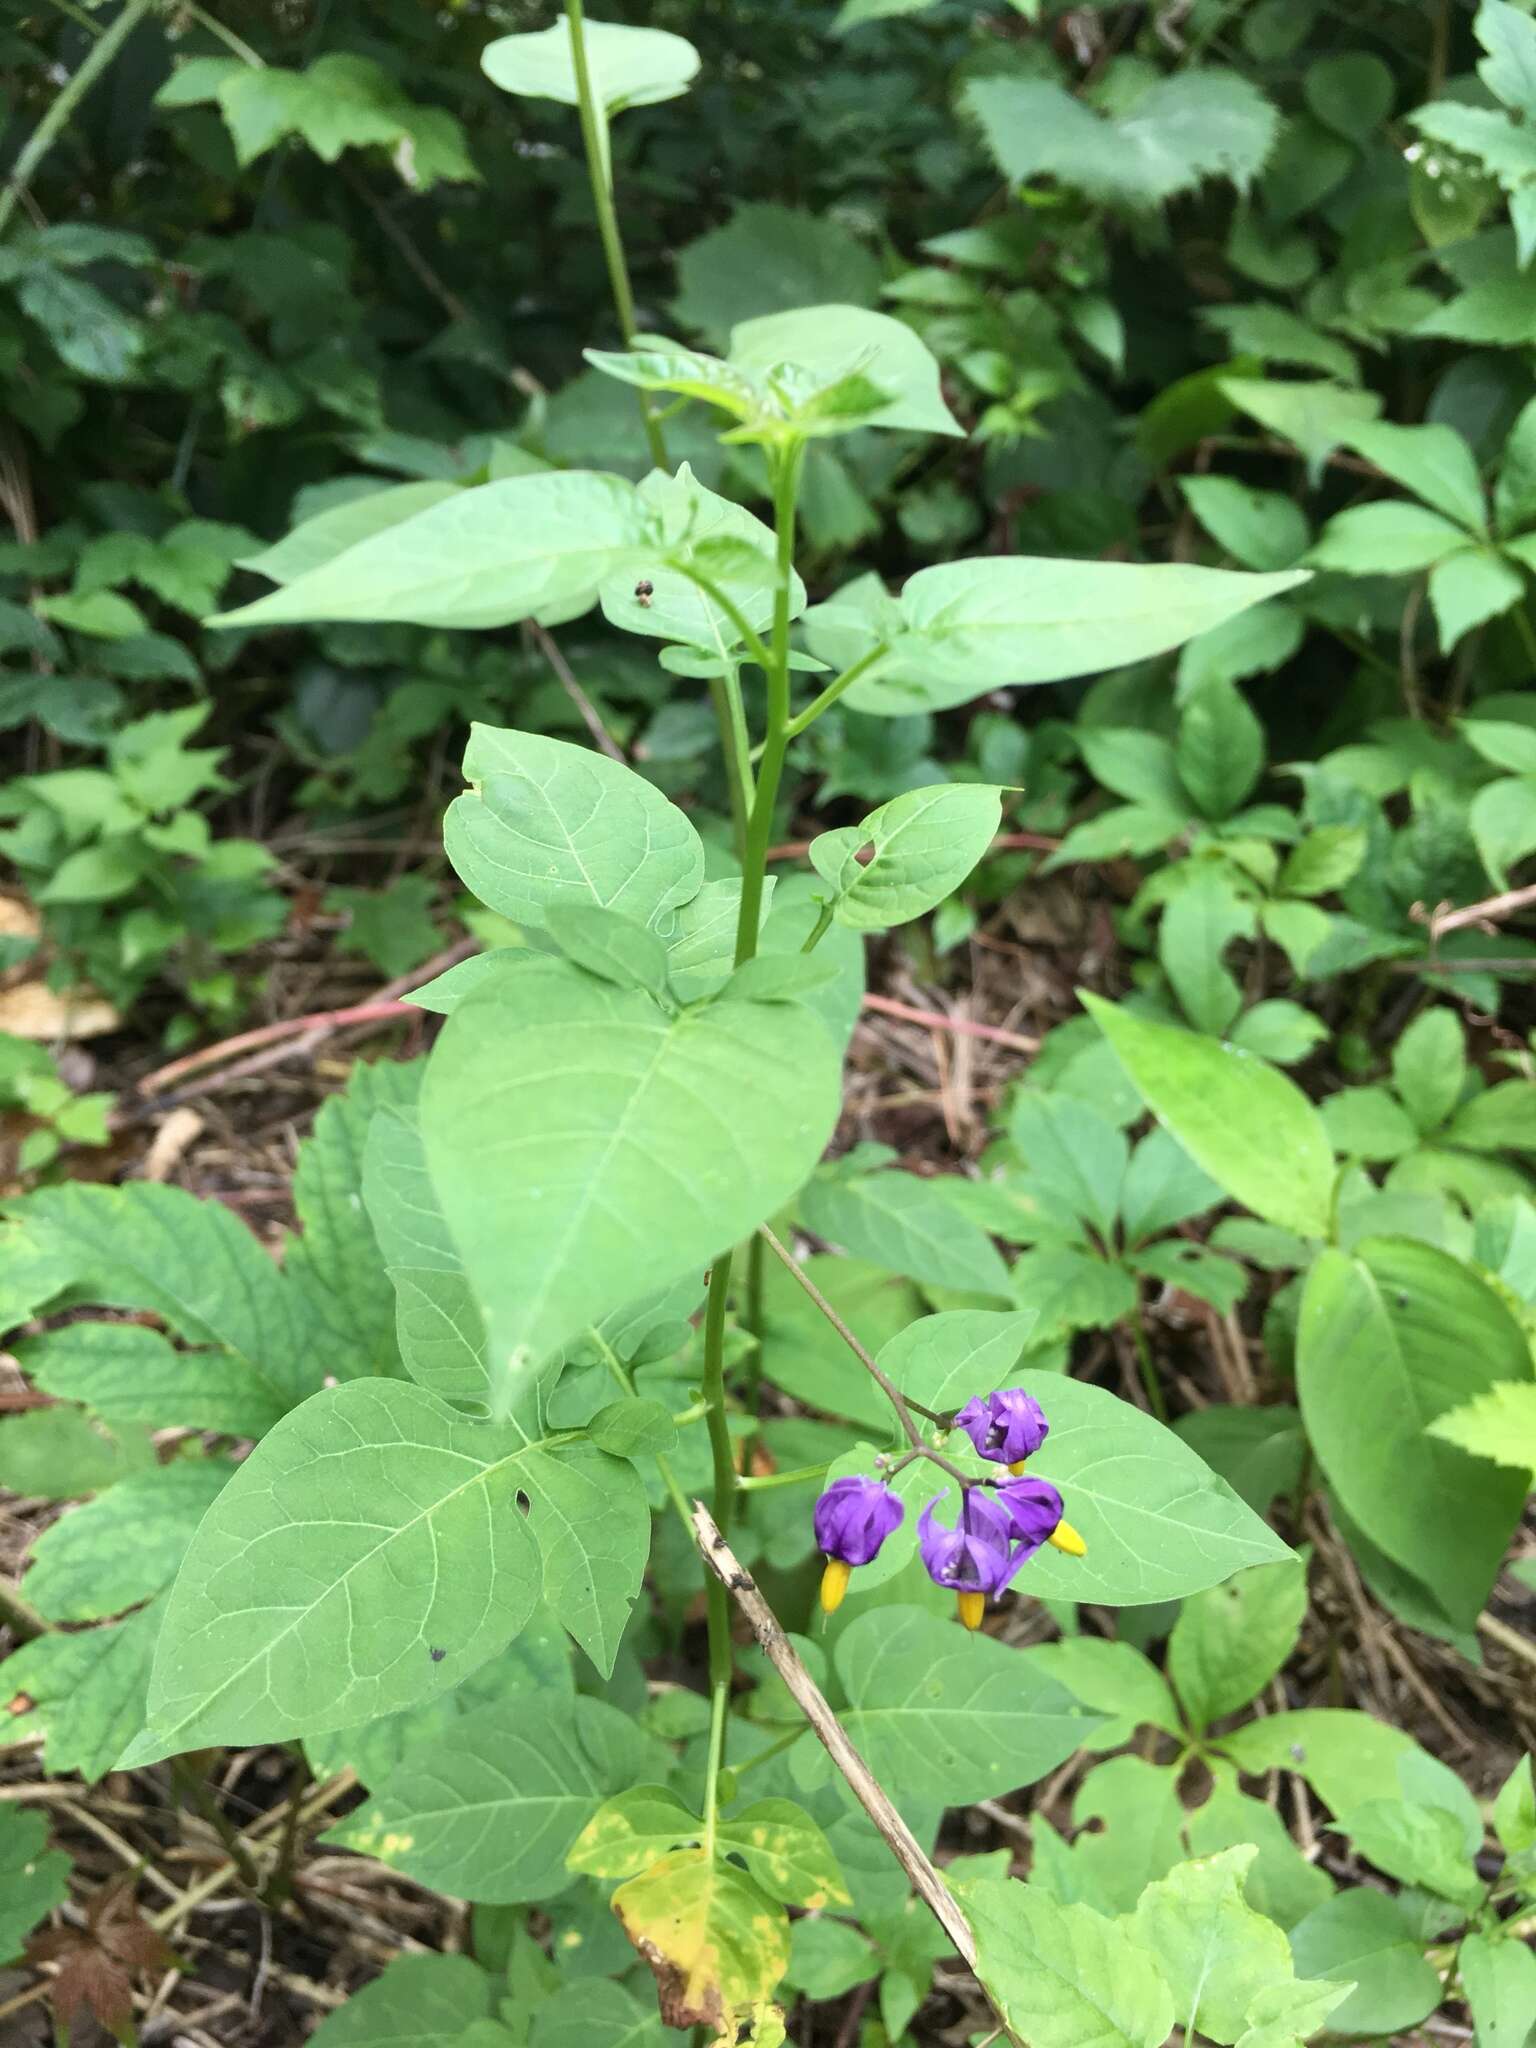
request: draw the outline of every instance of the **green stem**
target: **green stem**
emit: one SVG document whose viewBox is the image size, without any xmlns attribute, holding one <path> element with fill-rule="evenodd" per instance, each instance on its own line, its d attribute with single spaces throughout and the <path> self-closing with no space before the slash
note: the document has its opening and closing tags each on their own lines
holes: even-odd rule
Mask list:
<svg viewBox="0 0 1536 2048">
<path fill-rule="evenodd" d="M 180 1790 L 219 1837 L 245 1885 L 253 1892 L 259 1892 L 261 1887 L 260 1874 L 245 1844 L 203 1778 L 180 1756 L 170 1759 L 173 1778 Z"/>
<path fill-rule="evenodd" d="M 265 62 L 251 45 L 191 0 L 181 0 L 182 10 L 248 65 L 253 68 L 265 68 Z"/>
<path fill-rule="evenodd" d="M 580 123 L 594 206 L 616 314 L 625 346 L 633 346 L 636 330 L 634 302 L 613 199 L 606 110 L 597 103 L 585 43 L 582 0 L 564 0 L 578 97 Z M 651 460 L 659 468 L 666 468 L 668 460 L 664 436 L 652 410 L 648 393 L 637 393 Z"/>
<path fill-rule="evenodd" d="M 755 955 L 768 850 L 777 798 L 789 741 L 788 729 L 790 720 L 789 637 L 797 501 L 805 444 L 794 443 L 777 452 L 773 465 L 776 554 L 776 576 L 772 630 L 772 658 L 767 671 L 768 720 L 766 738 L 749 825 L 735 959 L 738 966 Z"/>
<path fill-rule="evenodd" d="M 79 103 L 103 74 L 152 4 L 152 0 L 127 0 L 119 15 L 94 44 L 68 82 L 64 85 L 16 157 L 11 173 L 0 192 L 0 234 L 4 231 L 33 174 L 67 124 Z"/>
<path fill-rule="evenodd" d="M 761 1475 L 739 1477 L 736 1482 L 736 1491 L 755 1492 L 822 1479 L 830 1468 L 827 1462 L 796 1468 L 786 1472 L 775 1472 Z"/>
<path fill-rule="evenodd" d="M 790 721 L 787 736 L 791 739 L 799 736 L 853 684 L 889 652 L 889 648 L 883 643 L 853 663 L 829 685 L 803 710 Z"/>
<path fill-rule="evenodd" d="M 685 560 L 673 559 L 668 564 L 698 588 L 717 606 L 730 622 L 754 662 L 766 671 L 773 663 L 769 650 L 735 602 L 716 582 Z"/>
<path fill-rule="evenodd" d="M 823 902 L 820 908 L 817 920 L 802 946 L 802 953 L 809 954 L 823 938 L 833 922 L 834 913 L 831 903 Z"/>
<path fill-rule="evenodd" d="M 751 796 L 746 780 L 750 772 L 736 727 L 732 694 L 727 687 L 727 679 L 723 674 L 708 677 L 708 687 L 722 743 L 735 842 L 738 856 L 745 854 L 747 824 L 751 806 Z M 734 695 L 734 705 L 740 705 L 739 689 Z"/>
<path fill-rule="evenodd" d="M 805 1724 L 801 1722 L 761 1750 L 734 1766 L 735 1774 L 738 1779 L 762 1764 L 778 1756 L 798 1742 L 805 1733 Z"/>
<path fill-rule="evenodd" d="M 1132 1312 L 1132 1327 L 1142 1383 L 1152 1412 L 1158 1421 L 1166 1425 L 1169 1419 L 1165 1395 L 1158 1377 L 1147 1337 L 1139 1286 Z"/>
<path fill-rule="evenodd" d="M 1536 632 L 1522 602 L 1513 607 L 1512 615 L 1528 658 L 1536 671 Z"/>
<path fill-rule="evenodd" d="M 706 1863 L 713 1863 L 716 1844 L 719 1778 L 723 1762 L 730 1679 L 728 1674 L 722 1682 L 711 1682 L 711 1719 L 704 1793 L 704 1826 L 703 1847 Z"/>
</svg>

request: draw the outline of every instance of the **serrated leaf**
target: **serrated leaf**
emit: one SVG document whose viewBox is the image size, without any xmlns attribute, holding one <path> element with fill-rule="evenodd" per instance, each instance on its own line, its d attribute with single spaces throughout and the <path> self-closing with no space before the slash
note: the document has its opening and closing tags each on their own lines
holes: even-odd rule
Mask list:
<svg viewBox="0 0 1536 2048">
<path fill-rule="evenodd" d="M 979 1880 L 964 1887 L 961 1901 L 978 1939 L 978 1975 L 1013 2033 L 1039 2048 L 1160 2048 L 1173 2025 L 1174 2001 L 1156 1962 L 1124 1924 L 1107 1918 L 1084 1904 L 1060 1905 L 1039 1885 L 1010 1880 Z"/>
<path fill-rule="evenodd" d="M 1528 1474 L 1536 1487 L 1536 1383 L 1523 1383 L 1505 1379 L 1471 1402 L 1441 1414 L 1429 1426 L 1429 1434 L 1478 1457 Z"/>
<path fill-rule="evenodd" d="M 201 1520 L 235 1469 L 227 1460 L 191 1459 L 125 1479 L 52 1523 L 35 1542 L 25 1582 L 26 1598 L 49 1620 L 77 1622 L 119 1614 L 158 1594 L 174 1577 Z"/>
<path fill-rule="evenodd" d="M 79 1402 L 114 1431 L 134 1427 L 207 1430 L 236 1437 L 259 1437 L 285 1413 L 287 1404 L 269 1384 L 248 1370 L 243 1361 L 225 1352 L 176 1350 L 161 1334 L 137 1323 L 77 1321 L 16 1345 L 17 1362 L 36 1386 L 64 1401 Z"/>
<path fill-rule="evenodd" d="M 17 1741 L 41 1736 L 45 1768 L 53 1777 L 76 1771 L 90 1785 L 102 1778 L 144 1726 L 147 1686 L 165 1602 L 157 1600 L 120 1622 L 82 1631 L 51 1631 L 22 1646 L 7 1659 L 1 1692 L 10 1703 L 6 1725 L 8 1737 Z"/>
</svg>

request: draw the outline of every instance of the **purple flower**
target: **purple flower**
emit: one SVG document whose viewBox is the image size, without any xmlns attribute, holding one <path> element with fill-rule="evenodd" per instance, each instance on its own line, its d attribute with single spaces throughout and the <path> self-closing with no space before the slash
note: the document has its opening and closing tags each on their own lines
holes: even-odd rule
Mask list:
<svg viewBox="0 0 1536 2048">
<path fill-rule="evenodd" d="M 881 1482 L 865 1476 L 846 1475 L 835 1480 L 816 1500 L 813 1519 L 816 1542 L 823 1554 L 852 1566 L 868 1565 L 904 1517 L 903 1503 Z"/>
<path fill-rule="evenodd" d="M 1016 1556 L 1012 1517 L 993 1494 L 975 1485 L 964 1490 L 957 1526 L 949 1530 L 934 1522 L 934 1509 L 944 1494 L 929 1502 L 919 1519 L 919 1549 L 925 1568 L 936 1584 L 954 1589 L 957 1593 L 977 1595 L 996 1594 L 1004 1590 L 1030 1553 L 1023 1550 Z"/>
<path fill-rule="evenodd" d="M 1036 1476 L 1012 1478 L 997 1489 L 997 1500 L 1009 1519 L 1013 1538 L 1023 1546 L 1023 1558 L 1027 1559 L 1052 1537 L 1063 1519 L 1063 1502 L 1059 1491 L 1049 1482 Z"/>
<path fill-rule="evenodd" d="M 955 1416 L 956 1425 L 966 1432 L 980 1457 L 1015 1466 L 1039 1450 L 1049 1432 L 1049 1423 L 1039 1403 L 1027 1392 L 1018 1388 L 996 1391 L 985 1397 L 973 1397 Z"/>
<path fill-rule="evenodd" d="M 812 1517 L 817 1545 L 827 1557 L 820 1594 L 823 1610 L 830 1614 L 840 1605 L 846 1591 L 852 1567 L 870 1563 L 904 1516 L 904 1505 L 888 1487 L 870 1477 L 846 1475 L 835 1480 L 817 1499 Z"/>
</svg>

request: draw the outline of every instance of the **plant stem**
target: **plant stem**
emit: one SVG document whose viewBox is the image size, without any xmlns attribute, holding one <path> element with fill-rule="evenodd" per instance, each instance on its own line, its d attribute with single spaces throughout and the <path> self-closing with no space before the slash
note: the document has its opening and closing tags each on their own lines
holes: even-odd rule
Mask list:
<svg viewBox="0 0 1536 2048">
<path fill-rule="evenodd" d="M 30 179 L 67 124 L 79 103 L 112 63 L 116 55 L 150 7 L 152 0 L 127 0 L 119 15 L 98 38 L 68 82 L 64 85 L 16 157 L 11 173 L 0 190 L 0 234 L 4 231 Z"/>
<path fill-rule="evenodd" d="M 712 579 L 685 560 L 677 559 L 669 562 L 670 566 L 696 586 L 728 619 L 754 662 L 766 671 L 772 666 L 773 655 L 732 598 Z"/>
<path fill-rule="evenodd" d="M 756 1492 L 821 1479 L 830 1468 L 826 1462 L 785 1471 L 738 1478 L 736 1485 L 737 1491 Z"/>
<path fill-rule="evenodd" d="M 261 1883 L 260 1874 L 248 1848 L 200 1775 L 181 1757 L 171 1758 L 172 1776 L 182 1793 L 215 1831 L 231 1858 L 242 1881 L 253 1892 L 259 1892 Z"/>
<path fill-rule="evenodd" d="M 1141 1379 L 1152 1412 L 1158 1421 L 1166 1425 L 1168 1421 L 1166 1398 L 1157 1374 L 1146 1332 L 1139 1287 L 1138 1287 L 1131 1320 Z"/>
<path fill-rule="evenodd" d="M 704 1833 L 703 1848 L 706 1861 L 712 1863 L 715 1853 L 719 1778 L 723 1760 L 730 1678 L 728 1672 L 723 1682 L 711 1683 L 711 1717 L 703 1805 Z M 710 1584 L 721 1583 L 710 1575 Z"/>
<path fill-rule="evenodd" d="M 802 954 L 809 954 L 826 934 L 833 922 L 834 912 L 830 903 L 822 902 L 816 922 L 801 948 Z"/>
<path fill-rule="evenodd" d="M 964 1486 L 974 1483 L 928 1444 L 912 1418 L 912 1409 L 938 1424 L 947 1424 L 951 1418 L 940 1415 L 905 1397 L 888 1377 L 793 1256 L 767 1225 L 762 1225 L 759 1234 L 880 1387 L 893 1406 L 902 1430 L 916 1453 L 933 1462 Z"/>
<path fill-rule="evenodd" d="M 634 302 L 613 199 L 606 110 L 597 103 L 585 43 L 582 0 L 564 0 L 578 95 L 580 123 L 594 206 L 616 314 L 625 346 L 632 346 L 636 331 Z M 668 460 L 663 431 L 652 410 L 648 393 L 637 393 L 651 460 L 659 468 L 666 468 Z"/>
<path fill-rule="evenodd" d="M 708 678 L 707 684 L 722 742 L 735 843 L 739 857 L 745 854 L 747 824 L 751 805 L 751 795 L 744 778 L 750 774 L 736 728 L 732 695 L 728 690 L 726 676 L 716 675 Z M 740 704 L 739 691 L 735 695 L 735 705 Z"/>
<path fill-rule="evenodd" d="M 766 737 L 748 832 L 735 959 L 738 967 L 755 954 L 767 854 L 775 807 L 787 750 L 790 715 L 789 632 L 797 499 L 804 452 L 804 444 L 796 443 L 777 452 L 773 466 L 777 577 L 775 586 L 770 665 L 767 670 L 768 719 Z"/>
<path fill-rule="evenodd" d="M 827 709 L 839 699 L 849 687 L 889 652 L 889 648 L 883 643 L 853 663 L 829 685 L 803 710 L 790 721 L 787 735 L 792 739 L 800 735 Z"/>
</svg>

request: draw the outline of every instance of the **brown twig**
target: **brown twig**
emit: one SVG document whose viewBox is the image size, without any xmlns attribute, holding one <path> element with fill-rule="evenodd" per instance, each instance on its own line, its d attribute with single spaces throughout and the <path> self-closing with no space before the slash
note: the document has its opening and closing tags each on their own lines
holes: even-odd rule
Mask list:
<svg viewBox="0 0 1536 2048">
<path fill-rule="evenodd" d="M 938 1872 L 853 1745 L 748 1572 L 735 1557 L 703 1502 L 695 1502 L 692 1522 L 703 1558 L 745 1615 L 760 1646 L 871 1821 L 966 1964 L 975 1971 L 977 1958 L 974 1936 L 960 1906 Z"/>
<path fill-rule="evenodd" d="M 1040 1043 L 1039 1038 L 980 1023 L 968 1018 L 913 1007 L 886 996 L 866 994 L 863 999 L 864 1007 L 900 1020 L 1000 1045 L 1025 1053 L 1037 1053 Z"/>
<path fill-rule="evenodd" d="M 277 1021 L 205 1047 L 146 1075 L 136 1085 L 138 1094 L 153 1097 L 191 1073 L 287 1039 L 314 1034 L 318 1037 L 350 1025 L 422 1016 L 417 1006 L 399 1000 L 404 994 L 425 984 L 478 950 L 479 941 L 468 937 L 439 952 L 420 966 L 384 985 L 366 1003 Z"/>
<path fill-rule="evenodd" d="M 525 628 L 545 657 L 561 685 L 573 703 L 594 742 L 608 757 L 621 763 L 625 762 L 624 754 L 603 723 L 600 715 L 568 664 L 554 639 L 544 627 L 530 619 Z"/>
<path fill-rule="evenodd" d="M 1441 906 L 1433 912 L 1424 912 L 1416 905 L 1414 915 L 1428 927 L 1432 943 L 1436 943 L 1446 933 L 1469 926 L 1491 927 L 1522 909 L 1536 904 L 1536 885 L 1527 885 L 1458 909 Z M 1463 962 L 1447 963 L 1453 968 L 1459 968 Z"/>
</svg>

